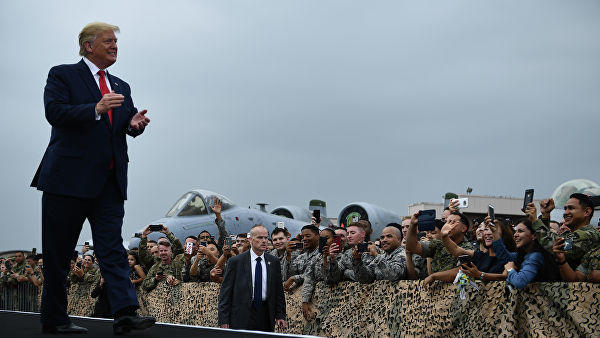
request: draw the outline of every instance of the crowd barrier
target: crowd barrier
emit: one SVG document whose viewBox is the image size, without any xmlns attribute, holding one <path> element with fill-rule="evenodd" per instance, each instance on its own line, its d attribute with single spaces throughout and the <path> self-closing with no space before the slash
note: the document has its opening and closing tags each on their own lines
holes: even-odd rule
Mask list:
<svg viewBox="0 0 600 338">
<path fill-rule="evenodd" d="M 39 304 L 40 288 L 30 283 L 20 283 L 16 286 L 0 285 L 0 310 L 22 311 L 31 312 L 39 312 Z"/>
<path fill-rule="evenodd" d="M 522 290 L 510 290 L 505 282 L 477 283 L 478 289 L 468 287 L 465 300 L 461 298 L 454 284 L 437 283 L 426 289 L 420 281 L 402 281 L 398 282 L 378 281 L 372 284 L 364 284 L 346 282 L 331 286 L 320 283 L 316 286 L 312 307 L 314 318 L 308 322 L 302 317 L 300 288 L 286 294 L 288 326 L 282 333 L 306 334 L 337 337 L 424 336 L 430 337 L 453 336 L 469 337 L 496 336 L 570 337 L 595 336 L 600 332 L 600 284 L 582 283 L 545 283 L 533 284 Z M 140 313 L 154 315 L 158 321 L 165 322 L 216 327 L 219 283 L 185 283 L 173 288 L 162 283 L 150 293 L 139 291 Z M 89 285 L 73 285 L 69 293 L 69 314 L 88 316 L 93 312 L 94 300 L 89 295 Z"/>
</svg>

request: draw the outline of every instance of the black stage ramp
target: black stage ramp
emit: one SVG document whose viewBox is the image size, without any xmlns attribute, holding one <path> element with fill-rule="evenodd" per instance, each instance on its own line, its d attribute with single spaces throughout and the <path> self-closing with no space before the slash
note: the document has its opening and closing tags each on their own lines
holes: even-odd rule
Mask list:
<svg viewBox="0 0 600 338">
<path fill-rule="evenodd" d="M 122 336 L 123 337 L 163 338 L 210 337 L 242 338 L 245 337 L 313 337 L 309 336 L 270 333 L 254 331 L 234 330 L 197 326 L 163 323 L 158 322 L 154 327 L 147 330 L 141 331 L 134 331 Z M 0 310 L 0 335 L 2 338 L 25 337 L 48 337 L 56 335 L 45 335 L 41 333 L 41 326 L 39 317 L 39 313 L 22 312 L 8 311 Z M 101 319 L 85 317 L 70 316 L 74 324 L 85 327 L 89 330 L 88 334 L 82 335 L 67 335 L 70 337 L 95 338 L 118 337 L 113 335 L 112 328 L 112 319 Z"/>
</svg>

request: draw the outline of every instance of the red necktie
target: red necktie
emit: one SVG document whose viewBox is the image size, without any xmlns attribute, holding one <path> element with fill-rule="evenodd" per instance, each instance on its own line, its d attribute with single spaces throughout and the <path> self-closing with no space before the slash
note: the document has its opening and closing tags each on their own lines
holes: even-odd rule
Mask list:
<svg viewBox="0 0 600 338">
<path fill-rule="evenodd" d="M 96 73 L 101 77 L 99 79 L 99 83 L 100 89 L 102 96 L 110 92 L 107 86 L 105 78 L 105 71 L 101 70 L 100 70 Z M 111 126 L 112 126 L 113 111 L 111 108 L 108 112 L 108 115 Z M 111 159 L 111 161 L 109 169 L 113 170 L 114 164 L 114 159 Z"/>
<path fill-rule="evenodd" d="M 100 70 L 96 73 L 100 75 L 99 81 L 99 85 L 102 96 L 110 92 L 106 83 L 105 76 L 105 71 L 101 70 Z M 111 126 L 112 126 L 113 114 L 112 115 L 113 111 L 111 108 L 108 112 L 108 115 Z"/>
</svg>

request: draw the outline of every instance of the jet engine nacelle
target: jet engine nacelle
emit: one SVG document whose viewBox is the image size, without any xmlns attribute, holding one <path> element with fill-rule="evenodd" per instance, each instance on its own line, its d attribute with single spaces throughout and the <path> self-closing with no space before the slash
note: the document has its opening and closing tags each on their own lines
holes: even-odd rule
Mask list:
<svg viewBox="0 0 600 338">
<path fill-rule="evenodd" d="M 271 214 L 277 215 L 288 218 L 307 222 L 307 224 L 310 224 L 312 215 L 310 211 L 306 209 L 300 207 L 294 206 L 280 206 L 271 211 Z"/>
<path fill-rule="evenodd" d="M 402 224 L 402 218 L 393 212 L 372 204 L 361 202 L 354 202 L 356 203 L 351 203 L 345 206 L 341 211 L 338 218 L 338 225 L 341 226 L 347 227 L 349 223 L 352 223 L 352 218 L 357 216 L 359 220 L 367 220 L 371 223 L 373 232 L 371 236 L 371 240 L 378 238 L 381 234 L 382 230 L 390 223 Z"/>
</svg>

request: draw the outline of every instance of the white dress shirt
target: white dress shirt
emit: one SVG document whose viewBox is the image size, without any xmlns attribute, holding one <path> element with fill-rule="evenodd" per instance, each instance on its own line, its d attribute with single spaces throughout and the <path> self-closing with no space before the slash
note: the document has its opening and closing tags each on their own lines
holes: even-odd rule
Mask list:
<svg viewBox="0 0 600 338">
<path fill-rule="evenodd" d="M 252 248 L 250 250 L 251 262 L 252 284 L 252 292 L 254 292 L 255 279 L 256 259 L 257 257 L 261 257 L 262 282 L 262 300 L 265 301 L 267 297 L 267 266 L 265 261 L 265 257 L 264 253 L 260 256 L 256 255 Z M 253 297 L 254 299 L 254 294 Z"/>
<path fill-rule="evenodd" d="M 98 87 L 99 88 L 100 88 L 99 79 L 100 81 L 100 76 L 101 75 L 97 74 L 100 69 L 93 63 L 88 59 L 85 57 L 83 57 L 84 62 L 86 63 L 89 68 Z M 106 69 L 102 69 L 105 71 L 105 81 L 107 85 L 109 92 L 112 90 L 110 82 L 108 79 Z M 100 120 L 101 116 L 96 112 L 96 120 Z"/>
</svg>

